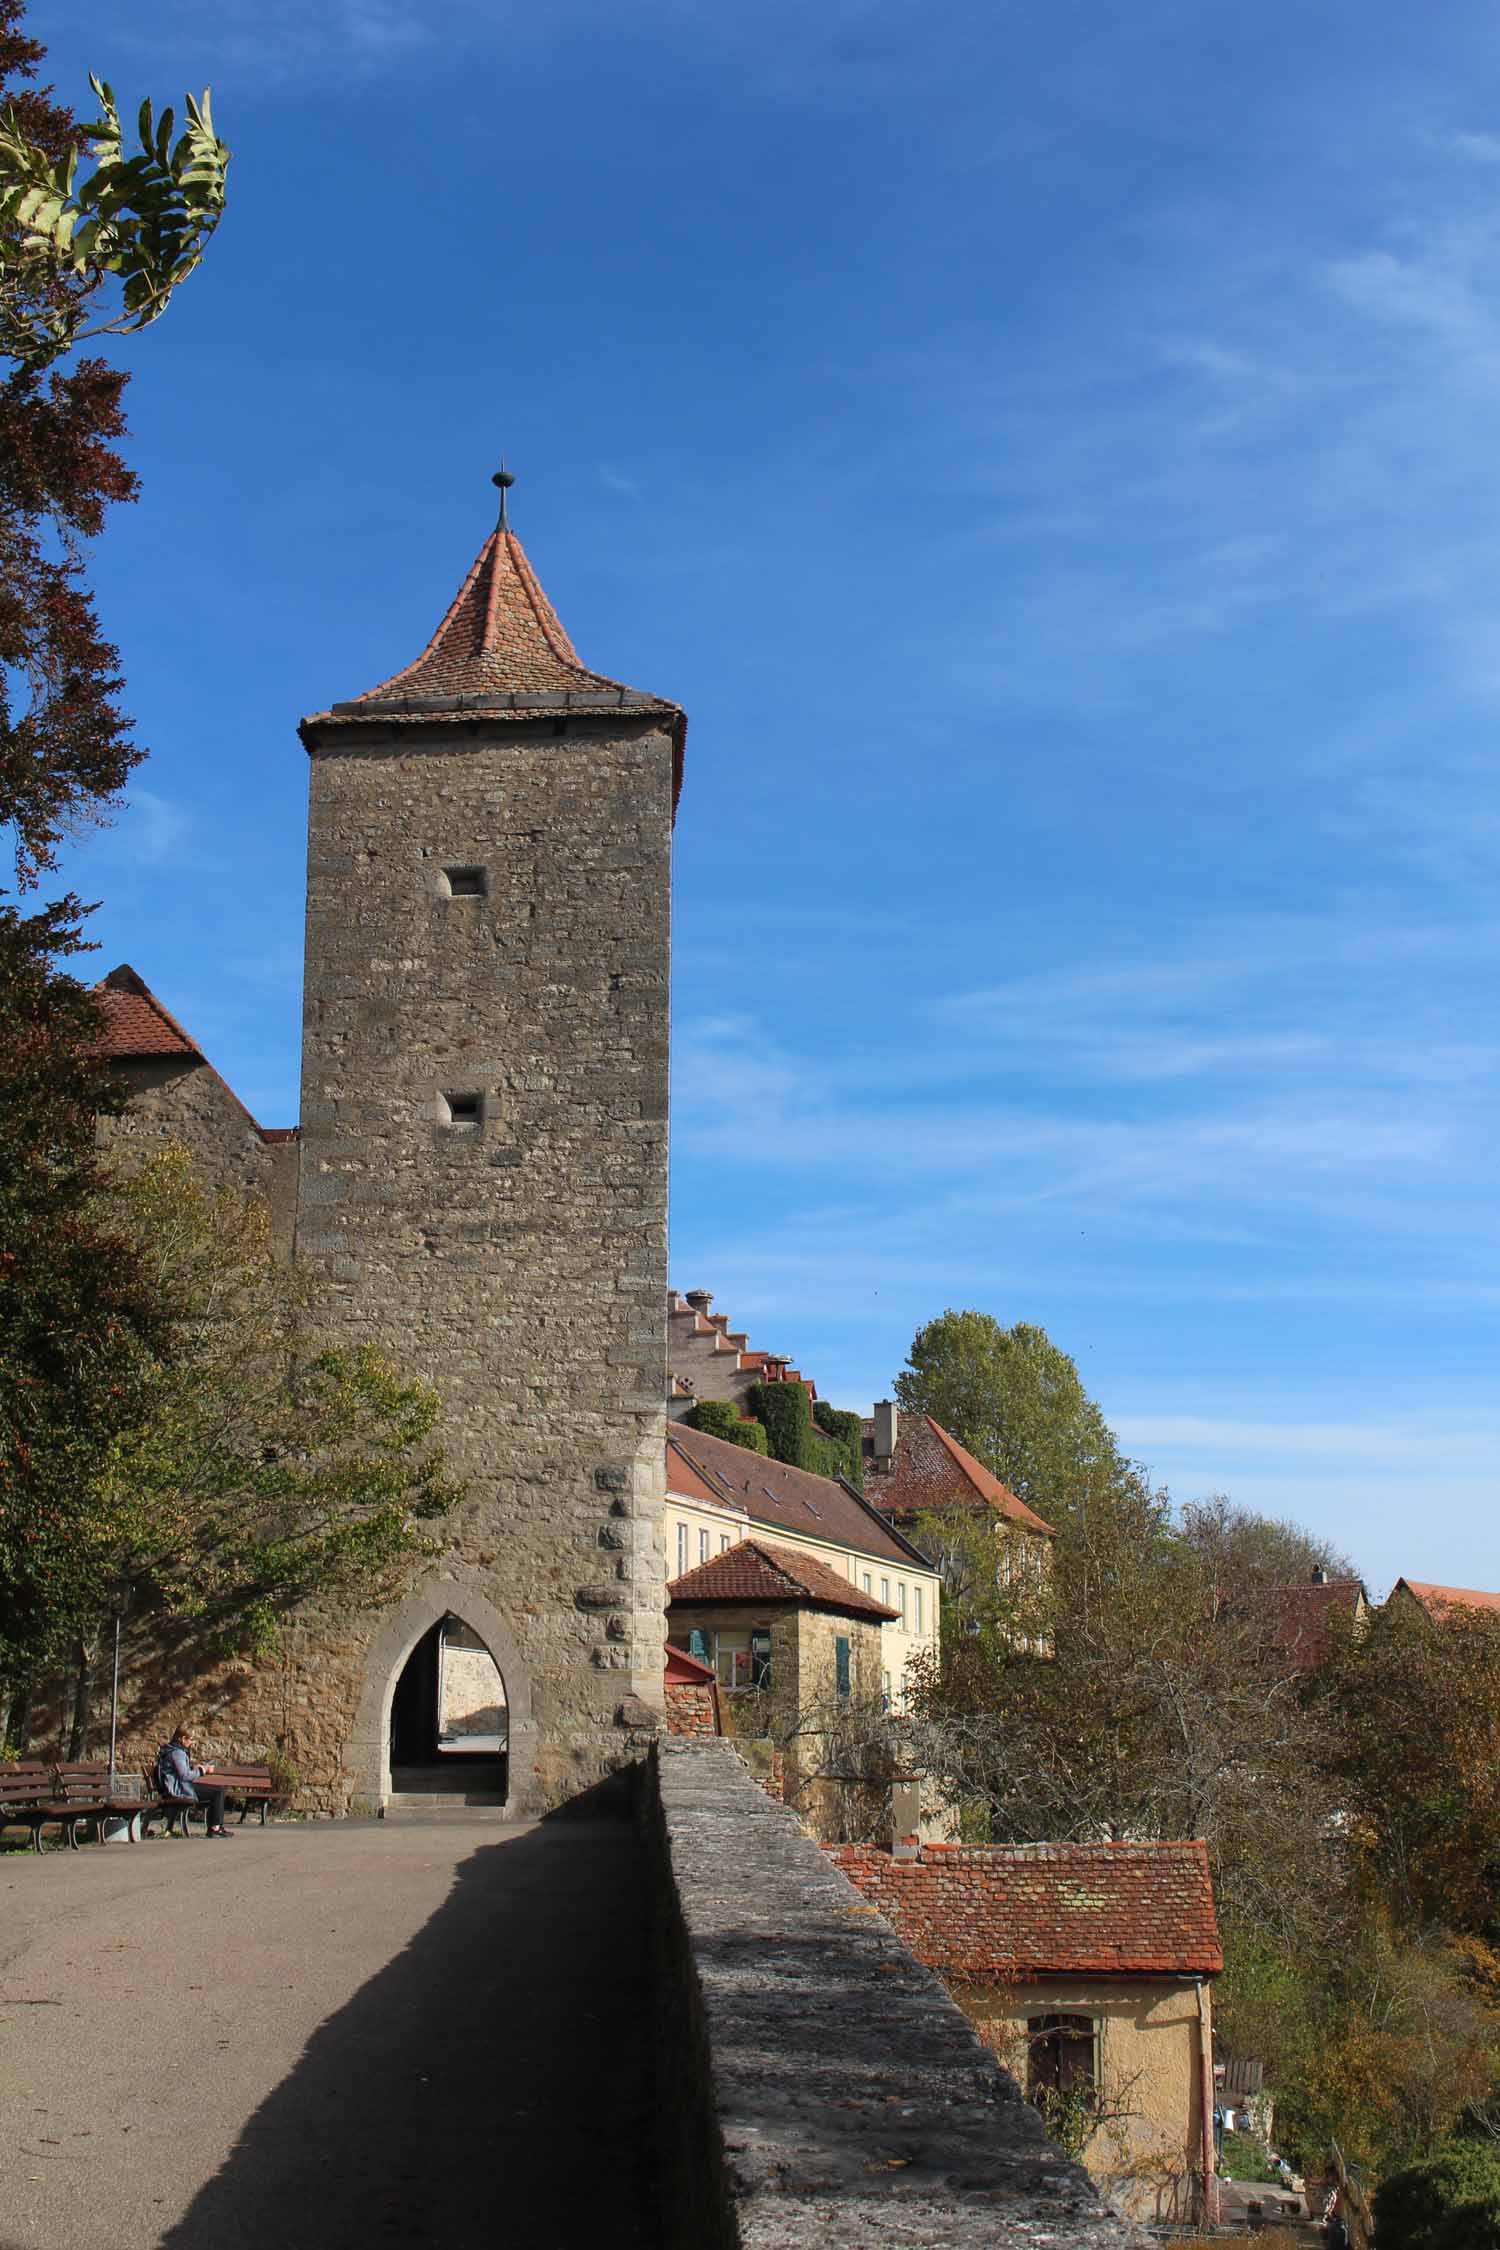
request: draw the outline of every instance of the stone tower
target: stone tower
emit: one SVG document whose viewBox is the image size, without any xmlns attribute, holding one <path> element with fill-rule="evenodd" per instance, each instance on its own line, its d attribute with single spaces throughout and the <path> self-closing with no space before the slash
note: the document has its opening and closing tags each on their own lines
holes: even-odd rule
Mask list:
<svg viewBox="0 0 1500 2250">
<path fill-rule="evenodd" d="M 513 532 L 501 515 L 424 653 L 380 685 L 301 722 L 311 767 L 298 1254 L 318 1288 L 321 1326 L 340 1343 L 370 1340 L 443 1396 L 445 1450 L 468 1495 L 444 1529 L 451 1548 L 396 1612 L 345 1623 L 335 1667 L 344 1677 L 341 1761 L 344 1802 L 387 1796 L 392 1695 L 409 1654 L 444 1616 L 460 1617 L 495 1655 L 509 1701 L 511 1806 L 528 1812 L 564 1801 L 625 1762 L 662 1705 L 670 843 L 686 725 L 681 709 L 584 668 Z"/>
</svg>

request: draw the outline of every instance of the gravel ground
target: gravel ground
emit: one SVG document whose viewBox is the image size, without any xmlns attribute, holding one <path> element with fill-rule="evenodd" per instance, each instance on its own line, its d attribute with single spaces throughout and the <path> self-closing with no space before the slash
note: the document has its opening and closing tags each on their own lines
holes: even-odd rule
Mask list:
<svg viewBox="0 0 1500 2250">
<path fill-rule="evenodd" d="M 652 2111 L 643 1869 L 627 1823 L 566 1821 L 519 1827 L 437 1816 L 418 1822 L 245 1826 L 228 1846 L 195 1838 L 0 1858 L 0 2250 L 140 2250 L 225 2245 L 291 2250 L 392 2243 L 535 2250 L 657 2250 L 647 2138 Z"/>
</svg>

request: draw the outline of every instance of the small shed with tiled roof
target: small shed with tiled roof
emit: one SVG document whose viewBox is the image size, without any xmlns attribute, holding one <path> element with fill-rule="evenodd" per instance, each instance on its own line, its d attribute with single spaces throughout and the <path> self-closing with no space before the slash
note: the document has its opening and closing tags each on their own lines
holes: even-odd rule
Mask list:
<svg viewBox="0 0 1500 2250">
<path fill-rule="evenodd" d="M 916 1956 L 940 1975 L 979 2031 L 1044 2112 L 1093 2108 L 1101 2120 L 1083 2159 L 1135 2218 L 1156 2222 L 1199 2220 L 1212 2170 L 1212 2035 L 1208 1982 L 1224 1966 L 1207 1852 L 1202 1840 L 971 1847 L 912 1842 L 897 1854 L 867 1846 L 835 1846 L 830 1855 L 867 1902 L 882 1912 Z"/>
</svg>

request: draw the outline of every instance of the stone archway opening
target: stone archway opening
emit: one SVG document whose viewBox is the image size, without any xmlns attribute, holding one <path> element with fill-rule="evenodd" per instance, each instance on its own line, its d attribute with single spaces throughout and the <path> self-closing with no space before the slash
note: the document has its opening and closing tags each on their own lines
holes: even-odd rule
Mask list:
<svg viewBox="0 0 1500 2250">
<path fill-rule="evenodd" d="M 388 1752 L 392 1799 L 432 1799 L 504 1804 L 509 1794 L 511 1711 L 504 1675 L 482 1633 L 451 1609 L 433 1622 L 412 1647 L 395 1682 L 390 1704 Z"/>
</svg>

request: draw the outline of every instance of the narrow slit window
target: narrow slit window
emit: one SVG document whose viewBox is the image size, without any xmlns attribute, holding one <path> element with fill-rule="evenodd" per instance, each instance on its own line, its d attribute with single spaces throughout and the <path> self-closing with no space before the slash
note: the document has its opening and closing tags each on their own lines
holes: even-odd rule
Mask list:
<svg viewBox="0 0 1500 2250">
<path fill-rule="evenodd" d="M 446 1114 L 442 1121 L 452 1127 L 477 1129 L 483 1122 L 483 1096 L 478 1092 L 451 1092 L 441 1098 Z"/>
<path fill-rule="evenodd" d="M 484 897 L 487 893 L 487 883 L 485 871 L 481 866 L 456 866 L 444 869 L 443 873 L 448 895 L 452 897 Z"/>
</svg>

